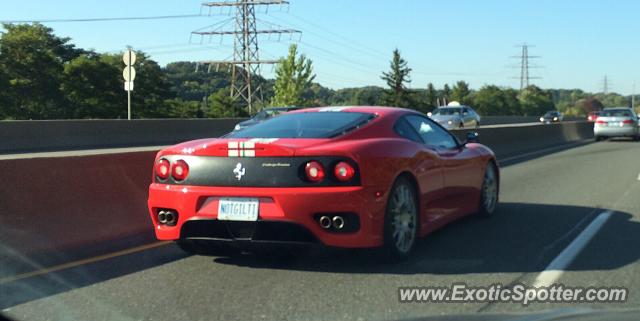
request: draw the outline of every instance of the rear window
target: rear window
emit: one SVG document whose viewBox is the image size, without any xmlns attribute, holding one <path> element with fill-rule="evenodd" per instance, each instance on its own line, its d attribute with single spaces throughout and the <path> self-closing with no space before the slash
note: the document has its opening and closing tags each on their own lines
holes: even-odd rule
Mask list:
<svg viewBox="0 0 640 321">
<path fill-rule="evenodd" d="M 628 109 L 614 109 L 610 110 L 605 110 L 601 112 L 600 116 L 607 117 L 632 117 L 632 112 Z"/>
<path fill-rule="evenodd" d="M 433 113 L 433 115 L 444 115 L 448 116 L 453 115 L 460 115 L 462 112 L 462 108 L 437 108 Z"/>
<path fill-rule="evenodd" d="M 225 137 L 232 138 L 328 138 L 340 135 L 357 128 L 374 118 L 374 114 L 351 112 L 307 112 L 303 113 L 285 114 L 270 119 L 266 121 L 250 127 L 229 134 Z"/>
</svg>

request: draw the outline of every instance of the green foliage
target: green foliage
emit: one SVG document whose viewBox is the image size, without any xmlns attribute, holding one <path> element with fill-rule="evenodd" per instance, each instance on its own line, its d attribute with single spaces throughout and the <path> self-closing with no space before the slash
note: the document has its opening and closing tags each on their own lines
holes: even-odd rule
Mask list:
<svg viewBox="0 0 640 321">
<path fill-rule="evenodd" d="M 276 68 L 276 78 L 274 88 L 274 95 L 271 101 L 271 105 L 276 106 L 305 106 L 304 95 L 305 91 L 309 89 L 315 76 L 313 72 L 312 62 L 303 55 L 298 56 L 296 44 L 292 44 L 289 48 L 288 56 L 280 61 Z"/>
<path fill-rule="evenodd" d="M 39 24 L 28 25 L 24 24 L 18 25 L 6 24 L 2 26 L 6 31 L 0 39 L 0 69 L 3 70 L 7 88 L 2 88 L 8 101 L 8 105 L 3 113 L 17 119 L 40 119 L 63 118 L 70 116 L 70 111 L 65 108 L 65 99 L 60 87 L 65 63 L 78 56 L 81 52 L 68 43 L 69 39 L 56 37 L 51 29 Z"/>
<path fill-rule="evenodd" d="M 178 98 L 176 99 L 167 100 L 166 103 L 169 111 L 168 115 L 173 118 L 202 118 L 203 114 L 201 108 L 201 103 L 196 101 L 184 101 Z"/>
<path fill-rule="evenodd" d="M 486 85 L 475 93 L 473 105 L 481 115 L 517 115 L 519 107 L 517 97 L 517 93 L 513 90 L 505 90 L 493 85 Z"/>
<path fill-rule="evenodd" d="M 238 102 L 233 100 L 230 94 L 230 89 L 221 89 L 208 97 L 208 108 L 205 113 L 206 116 L 212 118 L 227 118 L 246 117 L 250 115 L 247 112 Z"/>
<path fill-rule="evenodd" d="M 126 97 L 121 92 L 122 83 L 120 75 L 121 70 L 120 66 L 114 65 L 113 60 L 109 56 L 92 53 L 87 53 L 75 58 L 64 66 L 61 87 L 67 98 L 69 112 L 67 116 L 71 118 L 101 118 L 126 117 L 126 110 L 122 107 L 126 105 Z"/>
<path fill-rule="evenodd" d="M 464 81 L 458 81 L 454 86 L 450 97 L 451 101 L 457 101 L 464 105 L 469 105 L 471 102 L 470 98 L 471 94 L 468 83 Z"/>
<path fill-rule="evenodd" d="M 445 84 L 441 92 L 441 96 L 447 101 L 445 102 L 450 102 L 451 100 L 451 90 L 448 84 Z"/>
<path fill-rule="evenodd" d="M 432 111 L 436 105 L 437 96 L 437 92 L 433 84 L 429 83 L 427 86 L 426 93 L 425 97 L 428 108 L 427 112 Z"/>
<path fill-rule="evenodd" d="M 520 104 L 520 114 L 525 116 L 540 115 L 545 113 L 551 110 L 555 110 L 555 105 L 551 99 L 551 95 L 545 91 L 535 86 L 529 86 L 520 92 L 517 97 Z"/>
<path fill-rule="evenodd" d="M 409 91 L 405 85 L 410 82 L 410 76 L 411 68 L 409 68 L 406 60 L 402 58 L 398 49 L 393 50 L 393 57 L 390 66 L 390 72 L 384 72 L 380 79 L 384 80 L 389 88 L 385 93 L 383 100 L 384 104 L 386 105 L 398 107 L 409 107 L 410 103 Z"/>
</svg>

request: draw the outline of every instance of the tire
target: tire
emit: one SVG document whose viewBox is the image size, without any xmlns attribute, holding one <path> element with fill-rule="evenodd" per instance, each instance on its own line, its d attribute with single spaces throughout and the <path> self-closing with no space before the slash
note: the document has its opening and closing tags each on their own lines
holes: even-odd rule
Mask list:
<svg viewBox="0 0 640 321">
<path fill-rule="evenodd" d="M 190 254 L 198 255 L 211 256 L 231 256 L 238 253 L 234 248 L 222 246 L 221 244 L 210 242 L 194 240 L 179 240 L 175 242 L 178 247 L 182 250 Z"/>
<path fill-rule="evenodd" d="M 480 193 L 480 201 L 478 214 L 483 217 L 491 217 L 495 211 L 498 203 L 499 193 L 499 179 L 497 173 L 497 168 L 493 162 L 489 162 L 487 165 L 484 176 L 483 182 Z"/>
<path fill-rule="evenodd" d="M 475 123 L 475 129 L 478 129 L 480 126 L 480 124 L 477 120 Z"/>
<path fill-rule="evenodd" d="M 417 194 L 416 190 L 411 182 L 406 177 L 399 177 L 394 183 L 389 194 L 385 211 L 384 226 L 384 243 L 382 249 L 383 258 L 388 262 L 395 262 L 407 260 L 415 245 L 418 236 L 419 216 L 419 210 Z"/>
</svg>

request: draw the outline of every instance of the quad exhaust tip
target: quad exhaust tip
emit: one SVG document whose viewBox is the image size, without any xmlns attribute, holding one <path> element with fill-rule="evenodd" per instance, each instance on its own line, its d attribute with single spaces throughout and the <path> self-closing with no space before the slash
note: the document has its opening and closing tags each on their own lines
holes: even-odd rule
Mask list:
<svg viewBox="0 0 640 321">
<path fill-rule="evenodd" d="M 178 215 L 175 211 L 167 210 L 160 210 L 158 214 L 158 222 L 163 225 L 165 225 L 174 226 L 177 222 Z"/>
<path fill-rule="evenodd" d="M 342 216 L 334 216 L 333 221 L 333 227 L 338 230 L 340 230 L 344 228 L 345 224 L 345 222 Z"/>
<path fill-rule="evenodd" d="M 322 228 L 325 229 L 329 229 L 332 225 L 332 220 L 327 216 L 321 216 L 319 219 L 319 223 Z"/>
</svg>

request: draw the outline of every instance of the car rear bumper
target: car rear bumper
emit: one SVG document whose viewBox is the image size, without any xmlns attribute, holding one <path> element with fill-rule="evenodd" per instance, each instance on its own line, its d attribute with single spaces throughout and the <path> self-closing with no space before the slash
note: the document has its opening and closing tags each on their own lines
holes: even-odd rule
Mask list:
<svg viewBox="0 0 640 321">
<path fill-rule="evenodd" d="M 318 243 L 328 246 L 354 248 L 372 247 L 381 246 L 383 239 L 383 223 L 386 197 L 375 197 L 376 192 L 387 192 L 378 188 L 357 186 L 345 187 L 251 188 L 186 186 L 152 183 L 149 188 L 148 208 L 157 238 L 161 240 L 196 239 L 239 243 L 309 244 Z M 218 201 L 221 197 L 246 197 L 259 199 L 259 217 L 257 222 L 222 221 L 217 219 Z M 349 224 L 357 228 L 339 231 L 332 229 L 323 229 L 317 220 L 320 215 L 347 215 L 354 218 Z M 159 210 L 175 210 L 179 214 L 175 226 L 160 225 L 157 216 Z"/>
<path fill-rule="evenodd" d="M 596 124 L 594 127 L 594 136 L 618 137 L 627 136 L 627 137 L 638 136 L 638 127 L 632 126 L 617 127 L 611 126 L 602 126 Z"/>
</svg>

